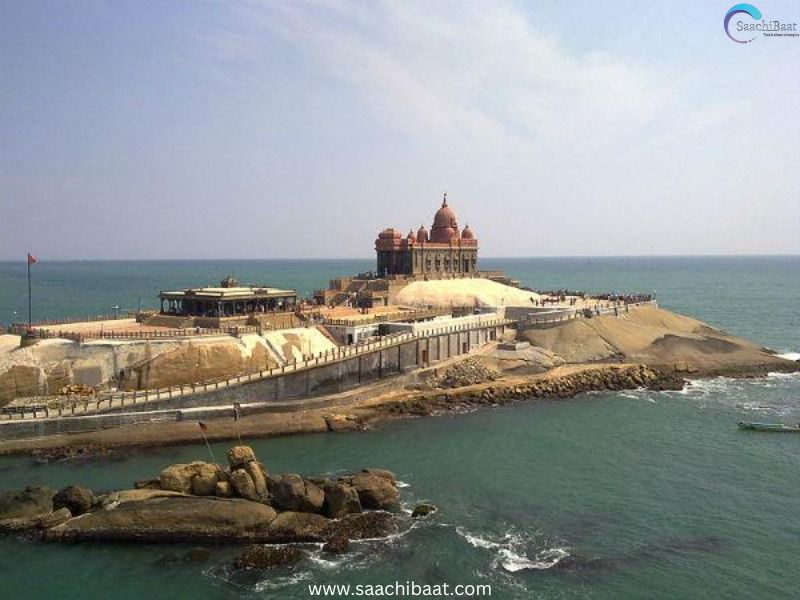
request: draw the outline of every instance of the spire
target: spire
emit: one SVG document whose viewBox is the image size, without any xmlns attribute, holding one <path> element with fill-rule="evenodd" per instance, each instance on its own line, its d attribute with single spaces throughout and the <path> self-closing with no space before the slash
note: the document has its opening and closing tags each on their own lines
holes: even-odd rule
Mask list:
<svg viewBox="0 0 800 600">
<path fill-rule="evenodd" d="M 446 207 L 447 205 L 447 192 L 444 192 L 443 196 L 443 200 L 442 207 Z"/>
</svg>

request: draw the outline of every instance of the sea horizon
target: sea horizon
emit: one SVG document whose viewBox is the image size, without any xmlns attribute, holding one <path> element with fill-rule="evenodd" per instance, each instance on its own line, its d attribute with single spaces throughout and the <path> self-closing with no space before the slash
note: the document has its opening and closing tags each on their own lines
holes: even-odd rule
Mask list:
<svg viewBox="0 0 800 600">
<path fill-rule="evenodd" d="M 257 257 L 191 257 L 117 258 L 106 257 L 92 258 L 49 258 L 36 255 L 37 261 L 58 262 L 168 262 L 193 261 L 224 261 L 228 260 L 245 261 L 301 261 L 305 260 L 322 261 L 365 260 L 375 260 L 373 255 L 354 256 L 298 257 L 294 256 L 261 258 Z M 745 253 L 669 254 L 601 254 L 549 255 L 545 254 L 509 256 L 497 255 L 482 255 L 480 260 L 551 259 L 634 258 L 762 258 L 800 257 L 800 252 L 796 253 Z M 26 254 L 20 258 L 6 258 L 0 259 L 0 263 L 7 263 L 26 262 Z"/>
</svg>

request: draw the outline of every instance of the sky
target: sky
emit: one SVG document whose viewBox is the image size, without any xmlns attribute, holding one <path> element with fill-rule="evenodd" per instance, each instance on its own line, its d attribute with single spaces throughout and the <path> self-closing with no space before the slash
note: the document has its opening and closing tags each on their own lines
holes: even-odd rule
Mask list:
<svg viewBox="0 0 800 600">
<path fill-rule="evenodd" d="M 43 260 L 74 259 L 372 257 L 377 231 L 390 226 L 406 231 L 429 225 L 445 191 L 462 227 L 468 223 L 479 238 L 481 256 L 521 256 L 728 254 L 798 254 L 800 243 L 800 38 L 758 38 L 748 44 L 733 43 L 723 32 L 723 19 L 734 0 L 681 2 L 391 1 L 79 1 L 0 0 L 0 260 L 23 259 L 28 250 Z M 765 19 L 800 23 L 800 3 L 755 0 Z"/>
</svg>

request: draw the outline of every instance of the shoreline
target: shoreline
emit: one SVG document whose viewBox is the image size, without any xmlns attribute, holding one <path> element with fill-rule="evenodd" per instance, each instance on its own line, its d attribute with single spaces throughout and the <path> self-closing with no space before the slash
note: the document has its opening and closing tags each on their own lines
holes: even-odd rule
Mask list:
<svg viewBox="0 0 800 600">
<path fill-rule="evenodd" d="M 534 400 L 565 400 L 590 392 L 606 391 L 611 392 L 642 388 L 657 391 L 684 389 L 688 380 L 709 379 L 724 377 L 739 379 L 762 378 L 773 372 L 800 372 L 800 363 L 779 359 L 768 362 L 686 372 L 664 365 L 649 365 L 634 362 L 561 365 L 543 373 L 526 375 L 505 374 L 497 379 L 457 387 L 416 390 L 403 389 L 385 393 L 347 405 L 294 412 L 262 413 L 241 417 L 237 426 L 242 437 L 256 439 L 277 436 L 332 432 L 340 433 L 364 430 L 396 419 L 461 413 L 468 409 Z M 202 443 L 203 439 L 194 420 L 131 425 L 77 434 L 67 434 L 21 440 L 0 441 L 0 456 L 27 456 L 41 459 L 45 462 L 113 455 L 119 452 Z M 209 442 L 234 441 L 237 437 L 236 426 L 231 418 L 207 420 Z"/>
</svg>

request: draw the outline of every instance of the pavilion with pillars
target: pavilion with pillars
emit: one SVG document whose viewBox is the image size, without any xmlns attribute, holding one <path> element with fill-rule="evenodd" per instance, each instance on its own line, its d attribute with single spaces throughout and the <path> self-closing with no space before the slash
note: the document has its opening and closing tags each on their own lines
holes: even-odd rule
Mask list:
<svg viewBox="0 0 800 600">
<path fill-rule="evenodd" d="M 220 318 L 295 311 L 297 303 L 297 295 L 295 291 L 266 287 L 242 286 L 229 276 L 217 287 L 193 288 L 177 291 L 163 291 L 159 294 L 162 314 L 190 317 L 209 317 Z"/>
</svg>

